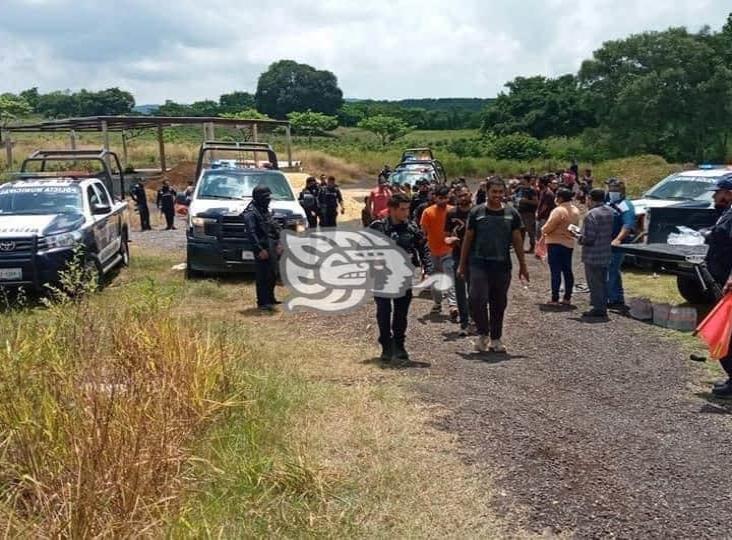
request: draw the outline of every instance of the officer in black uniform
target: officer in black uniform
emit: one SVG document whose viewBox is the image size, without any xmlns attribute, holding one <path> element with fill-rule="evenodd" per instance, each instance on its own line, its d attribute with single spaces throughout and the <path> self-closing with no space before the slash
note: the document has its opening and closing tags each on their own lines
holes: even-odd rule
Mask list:
<svg viewBox="0 0 732 540">
<path fill-rule="evenodd" d="M 416 211 L 420 206 L 428 201 L 430 196 L 430 186 L 429 181 L 425 178 L 420 178 L 415 184 L 418 190 L 412 197 L 410 205 L 410 219 L 418 223 L 420 222 L 415 220 Z"/>
<path fill-rule="evenodd" d="M 255 268 L 257 303 L 258 308 L 263 311 L 274 311 L 274 305 L 281 303 L 275 299 L 274 291 L 276 283 L 278 257 L 282 252 L 280 237 L 281 230 L 279 226 L 274 220 L 269 209 L 271 198 L 271 191 L 268 187 L 259 185 L 252 192 L 253 200 L 243 213 L 249 241 L 255 255 Z"/>
<path fill-rule="evenodd" d="M 307 217 L 309 228 L 314 229 L 317 227 L 318 221 L 318 216 L 320 212 L 319 206 L 320 190 L 317 179 L 311 176 L 306 179 L 306 186 L 300 193 L 298 199 L 300 204 L 305 211 Z"/>
<path fill-rule="evenodd" d="M 321 227 L 337 227 L 337 221 L 338 209 L 340 205 L 341 214 L 345 213 L 342 194 L 339 188 L 336 184 L 335 177 L 329 176 L 325 188 L 321 187 L 319 202 L 321 211 Z"/>
<path fill-rule="evenodd" d="M 721 215 L 714 227 L 710 229 L 706 237 L 709 248 L 706 258 L 706 264 L 709 272 L 726 294 L 732 293 L 732 173 L 726 177 L 718 180 L 713 188 L 715 208 L 720 211 Z M 728 355 L 719 362 L 729 378 L 725 381 L 715 384 L 712 392 L 717 398 L 732 399 L 732 342 Z"/>
<path fill-rule="evenodd" d="M 175 190 L 171 188 L 167 180 L 163 180 L 162 186 L 157 193 L 156 206 L 161 210 L 165 217 L 166 221 L 166 230 L 173 230 L 177 228 L 174 226 L 175 206 L 175 202 L 177 194 Z"/>
<path fill-rule="evenodd" d="M 150 218 L 146 195 L 144 187 L 142 183 L 138 181 L 133 187 L 130 193 L 131 197 L 136 204 L 139 213 L 142 231 L 146 231 L 151 230 L 150 222 Z"/>
<path fill-rule="evenodd" d="M 412 257 L 412 263 L 416 266 L 421 266 L 427 274 L 432 274 L 432 268 L 430 255 L 425 238 L 420 228 L 413 222 L 409 220 L 410 198 L 403 194 L 397 193 L 391 197 L 388 203 L 388 216 L 370 224 L 369 228 L 376 230 L 390 238 L 408 254 Z M 412 297 L 412 292 L 410 287 L 402 297 L 396 298 L 375 297 L 377 312 L 377 321 L 379 329 L 379 342 L 382 347 L 381 361 L 392 361 L 397 364 L 406 364 L 409 360 L 409 356 L 405 348 L 405 341 L 409 308 Z"/>
</svg>

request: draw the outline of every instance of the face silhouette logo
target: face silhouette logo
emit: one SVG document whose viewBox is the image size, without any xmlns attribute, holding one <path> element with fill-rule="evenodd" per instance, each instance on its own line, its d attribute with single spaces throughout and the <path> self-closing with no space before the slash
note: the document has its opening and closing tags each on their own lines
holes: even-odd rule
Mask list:
<svg viewBox="0 0 732 540">
<path fill-rule="evenodd" d="M 410 257 L 388 237 L 374 230 L 354 231 L 331 230 L 314 232 L 299 235 L 290 231 L 283 232 L 284 254 L 280 262 L 281 277 L 293 295 L 283 306 L 289 311 L 302 309 L 328 313 L 339 313 L 356 308 L 373 296 L 397 298 L 404 295 L 408 289 L 412 288 L 415 270 Z"/>
</svg>

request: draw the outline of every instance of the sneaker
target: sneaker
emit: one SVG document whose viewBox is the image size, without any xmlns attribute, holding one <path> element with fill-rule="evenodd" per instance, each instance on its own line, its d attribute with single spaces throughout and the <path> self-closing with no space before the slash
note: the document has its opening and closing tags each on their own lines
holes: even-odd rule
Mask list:
<svg viewBox="0 0 732 540">
<path fill-rule="evenodd" d="M 630 311 L 630 308 L 623 302 L 614 302 L 608 304 L 608 309 L 622 313 L 626 313 Z"/>
<path fill-rule="evenodd" d="M 459 313 L 457 309 L 458 308 L 450 308 L 450 313 L 449 317 L 451 323 L 457 323 L 459 318 Z"/>
<path fill-rule="evenodd" d="M 572 305 L 571 300 L 569 299 L 564 299 L 559 303 L 563 306 L 567 307 L 571 307 Z"/>
<path fill-rule="evenodd" d="M 495 339 L 497 340 L 491 340 L 489 348 L 489 351 L 496 353 L 507 353 L 506 348 L 502 343 L 500 339 Z"/>
<path fill-rule="evenodd" d="M 489 340 L 488 336 L 481 336 L 483 335 L 479 336 L 475 343 L 475 350 L 478 352 L 485 352 L 488 350 L 488 346 Z"/>
<path fill-rule="evenodd" d="M 732 378 L 722 381 L 718 381 L 713 384 L 713 388 L 721 388 L 725 386 L 728 386 L 732 385 Z"/>
<path fill-rule="evenodd" d="M 558 300 L 551 300 L 546 303 L 547 306 L 556 307 L 562 306 Z"/>
<path fill-rule="evenodd" d="M 442 308 L 441 304 L 434 304 L 431 310 L 432 315 L 433 314 L 437 314 L 441 313 Z"/>
<path fill-rule="evenodd" d="M 259 310 L 263 312 L 269 312 L 271 313 L 276 311 L 275 307 L 272 305 L 260 305 L 262 306 L 258 306 L 258 310 Z"/>
<path fill-rule="evenodd" d="M 712 392 L 713 396 L 718 398 L 725 399 L 732 399 L 732 384 L 728 384 L 721 386 L 712 388 Z"/>
<path fill-rule="evenodd" d="M 469 334 L 468 328 L 463 327 L 459 330 L 458 335 L 460 337 L 467 337 Z"/>
</svg>

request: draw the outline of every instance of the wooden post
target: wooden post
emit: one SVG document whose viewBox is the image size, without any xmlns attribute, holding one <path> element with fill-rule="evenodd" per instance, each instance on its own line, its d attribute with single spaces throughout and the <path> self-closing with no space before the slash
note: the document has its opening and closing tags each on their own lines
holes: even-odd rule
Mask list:
<svg viewBox="0 0 732 540">
<path fill-rule="evenodd" d="M 128 162 L 128 152 L 126 132 L 124 129 L 121 133 L 122 145 L 123 154 L 122 157 L 122 164 L 123 168 L 127 168 Z"/>
<path fill-rule="evenodd" d="M 166 171 L 165 144 L 164 146 L 163 128 L 162 125 L 158 125 L 157 130 L 158 134 L 158 138 L 159 150 L 160 158 L 161 172 L 165 173 Z"/>
<path fill-rule="evenodd" d="M 209 140 L 215 140 L 215 127 L 214 123 L 209 123 Z"/>
<path fill-rule="evenodd" d="M 203 123 L 202 125 L 203 137 L 202 141 L 205 142 L 207 139 L 208 141 L 208 132 L 207 123 Z"/>
<path fill-rule="evenodd" d="M 2 138 L 5 149 L 6 155 L 6 170 L 11 171 L 13 164 L 13 155 L 12 150 L 13 144 L 10 131 L 6 129 L 7 130 L 3 130 L 3 134 Z"/>
<path fill-rule="evenodd" d="M 291 127 L 288 123 L 286 126 L 286 147 L 288 159 L 288 167 L 292 167 L 292 146 L 291 131 Z"/>
<path fill-rule="evenodd" d="M 69 133 L 69 137 L 70 147 L 71 150 L 76 150 L 77 148 L 77 140 L 76 133 L 74 129 L 71 129 Z"/>
<path fill-rule="evenodd" d="M 258 142 L 258 127 L 256 123 L 255 123 L 253 124 L 252 125 L 252 132 L 253 142 Z"/>
</svg>

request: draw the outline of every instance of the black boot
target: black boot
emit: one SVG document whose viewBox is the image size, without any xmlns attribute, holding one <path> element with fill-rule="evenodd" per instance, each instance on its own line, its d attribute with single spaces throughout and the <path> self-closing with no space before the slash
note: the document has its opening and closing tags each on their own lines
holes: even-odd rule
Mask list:
<svg viewBox="0 0 732 540">
<path fill-rule="evenodd" d="M 393 358 L 394 354 L 394 348 L 392 340 L 381 340 L 382 351 L 380 356 L 380 360 L 384 362 L 391 362 Z"/>
<path fill-rule="evenodd" d="M 394 344 L 394 355 L 395 361 L 403 364 L 408 363 L 410 359 L 409 355 L 404 346 L 404 339 L 398 340 L 395 339 Z"/>
</svg>

